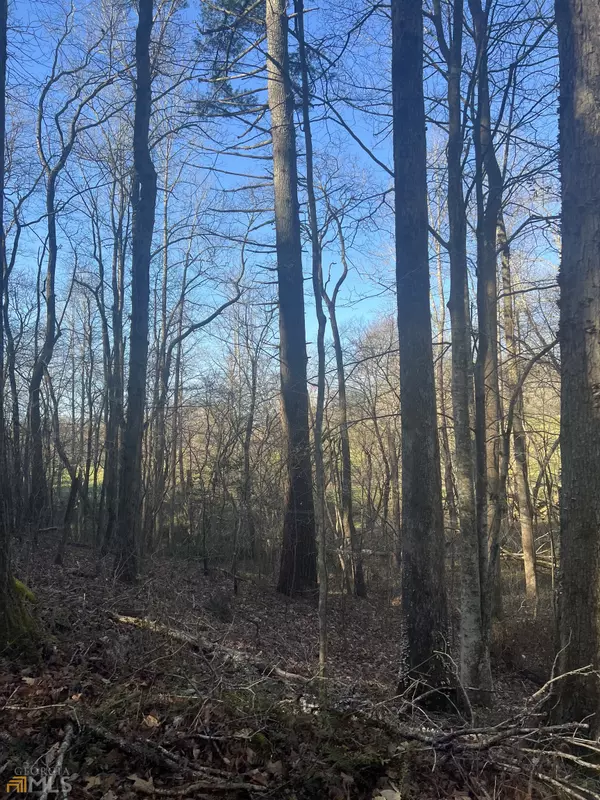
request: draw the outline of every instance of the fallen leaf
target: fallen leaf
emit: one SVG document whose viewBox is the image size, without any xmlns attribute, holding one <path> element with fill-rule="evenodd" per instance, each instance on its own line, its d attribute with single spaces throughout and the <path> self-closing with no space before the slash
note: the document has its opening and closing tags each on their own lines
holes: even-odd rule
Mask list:
<svg viewBox="0 0 600 800">
<path fill-rule="evenodd" d="M 143 726 L 150 728 L 155 728 L 160 726 L 160 722 L 157 717 L 149 714 L 143 718 Z"/>
<path fill-rule="evenodd" d="M 268 786 L 268 780 L 266 776 L 257 769 L 255 769 L 248 773 L 252 782 L 256 783 L 262 786 Z"/>
<path fill-rule="evenodd" d="M 102 779 L 98 776 L 88 776 L 86 780 L 86 784 L 85 789 L 88 790 L 102 785 Z"/>
<path fill-rule="evenodd" d="M 132 788 L 134 790 L 146 794 L 154 794 L 154 786 L 152 778 L 148 781 L 141 778 L 136 775 L 134 781 Z"/>
</svg>

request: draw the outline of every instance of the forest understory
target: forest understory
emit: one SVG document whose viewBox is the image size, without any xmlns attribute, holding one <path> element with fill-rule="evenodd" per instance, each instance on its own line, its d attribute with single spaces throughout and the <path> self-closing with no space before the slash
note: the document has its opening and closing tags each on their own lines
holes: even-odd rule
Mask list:
<svg viewBox="0 0 600 800">
<path fill-rule="evenodd" d="M 402 661 L 400 604 L 388 586 L 362 600 L 332 590 L 328 606 L 331 624 L 325 697 L 318 686 L 318 622 L 316 601 L 283 598 L 267 580 L 241 570 L 236 596 L 229 571 L 215 568 L 204 576 L 201 563 L 156 559 L 134 587 L 115 582 L 108 564 L 99 566 L 91 550 L 70 546 L 63 567 L 51 567 L 54 543 L 44 542 L 33 555 L 24 545 L 16 560 L 17 572 L 36 596 L 32 609 L 41 642 L 35 653 L 16 661 L 2 659 L 0 683 L 2 784 L 31 767 L 69 777 L 69 797 L 111 800 L 149 796 L 196 797 L 330 798 L 336 800 L 355 798 L 599 798 L 600 747 L 587 738 L 585 725 L 548 725 L 554 647 L 552 618 L 535 619 L 522 602 L 516 572 L 507 567 L 504 618 L 495 624 L 492 648 L 494 689 L 490 703 L 468 709 L 427 710 L 427 702 L 417 702 L 413 686 L 398 695 L 398 666 Z"/>
</svg>

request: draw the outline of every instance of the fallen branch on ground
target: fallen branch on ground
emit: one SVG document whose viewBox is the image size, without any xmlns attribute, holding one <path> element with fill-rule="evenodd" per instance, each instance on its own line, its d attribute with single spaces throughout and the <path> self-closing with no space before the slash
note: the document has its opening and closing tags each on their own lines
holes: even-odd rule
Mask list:
<svg viewBox="0 0 600 800">
<path fill-rule="evenodd" d="M 161 746 L 148 741 L 132 740 L 116 734 L 93 721 L 81 722 L 82 727 L 126 753 L 159 768 L 171 771 L 190 779 L 194 782 L 185 787 L 156 788 L 141 782 L 135 789 L 147 794 L 167 796 L 181 796 L 193 791 L 222 792 L 243 790 L 260 792 L 265 791 L 265 787 L 239 780 L 240 775 L 232 775 L 224 770 L 195 764 L 193 768 L 183 759 L 178 757 Z M 226 780 L 235 777 L 237 781 Z"/>
<path fill-rule="evenodd" d="M 169 796 L 184 796 L 199 791 L 220 793 L 234 791 L 263 792 L 267 790 L 267 787 L 259 786 L 254 784 L 242 782 L 234 782 L 212 783 L 204 781 L 199 781 L 186 786 L 169 788 L 161 788 L 150 786 L 142 788 L 138 786 L 138 791 L 148 795 Z"/>
<path fill-rule="evenodd" d="M 234 661 L 249 663 L 264 674 L 269 675 L 274 675 L 284 680 L 306 683 L 311 682 L 313 678 L 287 671 L 275 665 L 270 664 L 246 652 L 227 647 L 221 644 L 210 641 L 202 637 L 193 635 L 185 631 L 179 630 L 149 619 L 117 614 L 113 612 L 108 612 L 113 619 L 122 624 L 127 624 L 140 628 L 150 630 L 201 649 L 205 655 L 221 654 L 230 658 Z"/>
</svg>

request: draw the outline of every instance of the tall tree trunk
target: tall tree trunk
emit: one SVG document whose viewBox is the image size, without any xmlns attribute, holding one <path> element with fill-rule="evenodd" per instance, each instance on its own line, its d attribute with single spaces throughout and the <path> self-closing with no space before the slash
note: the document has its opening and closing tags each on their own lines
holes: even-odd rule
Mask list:
<svg viewBox="0 0 600 800">
<path fill-rule="evenodd" d="M 559 281 L 560 285 L 561 405 L 561 447 L 562 469 L 561 511 L 561 584 L 560 605 L 561 671 L 565 672 L 589 665 L 600 670 L 600 435 L 599 391 L 600 383 L 600 250 L 600 82 L 600 11 L 596 0 L 556 0 L 560 63 L 560 137 L 562 192 L 562 255 Z M 579 719 L 590 714 L 596 729 L 600 729 L 600 682 L 597 674 L 587 677 L 573 676 L 561 683 L 560 712 L 565 720 Z"/>
<path fill-rule="evenodd" d="M 448 428 L 448 420 L 446 400 L 445 351 L 444 336 L 446 321 L 445 293 L 440 242 L 435 243 L 437 267 L 437 286 L 439 301 L 438 325 L 439 329 L 439 353 L 436 364 L 437 384 L 437 389 L 439 393 L 441 453 L 443 457 L 443 483 L 445 494 L 445 504 L 447 511 L 452 541 L 458 526 L 458 519 L 455 480 Z"/>
<path fill-rule="evenodd" d="M 268 96 L 272 130 L 278 289 L 279 295 L 280 366 L 283 424 L 286 443 L 287 481 L 282 556 L 277 590 L 287 595 L 316 589 L 316 551 L 315 516 L 312 489 L 308 408 L 307 364 L 299 207 L 297 192 L 297 163 L 293 111 L 293 91 L 289 73 L 288 44 L 288 24 L 285 0 L 266 0 Z"/>
<path fill-rule="evenodd" d="M 306 179 L 311 247 L 312 282 L 317 321 L 317 393 L 314 419 L 315 499 L 315 519 L 318 536 L 318 562 L 317 567 L 319 586 L 319 674 L 322 682 L 325 676 L 327 653 L 327 610 L 328 588 L 326 545 L 325 474 L 323 448 L 323 426 L 325 399 L 325 341 L 326 319 L 323 307 L 322 288 L 323 284 L 321 243 L 318 226 L 314 177 L 313 148 L 310 113 L 310 92 L 308 66 L 304 28 L 304 0 L 295 0 L 295 5 L 302 84 L 302 115 L 306 156 Z M 325 684 L 321 682 L 321 691 L 325 692 Z"/>
<path fill-rule="evenodd" d="M 173 458 L 173 453 L 167 453 L 167 431 L 168 383 L 170 375 L 166 374 L 166 386 L 162 378 L 166 367 L 168 326 L 167 311 L 169 267 L 169 198 L 172 190 L 169 184 L 169 172 L 171 148 L 169 139 L 166 150 L 164 172 L 163 224 L 163 255 L 161 292 L 159 330 L 158 336 L 154 398 L 154 429 L 151 444 L 153 471 L 151 478 L 151 491 L 147 500 L 147 509 L 150 517 L 146 535 L 151 548 L 159 546 L 164 526 L 166 484 L 169 467 L 169 458 Z"/>
<path fill-rule="evenodd" d="M 35 360 L 29 387 L 29 425 L 31 441 L 31 477 L 29 501 L 29 518 L 31 523 L 38 526 L 43 525 L 50 517 L 50 502 L 44 462 L 43 445 L 43 427 L 41 409 L 41 386 L 45 371 L 51 362 L 56 338 L 56 306 L 55 283 L 58 249 L 55 206 L 57 173 L 54 168 L 48 174 L 46 180 L 47 250 L 47 265 L 44 292 L 46 311 L 46 319 L 44 336 L 41 348 Z"/>
<path fill-rule="evenodd" d="M 339 429 L 341 452 L 341 519 L 344 541 L 350 543 L 352 554 L 352 568 L 354 592 L 357 597 L 366 597 L 366 593 L 361 547 L 354 520 L 352 486 L 352 470 L 349 432 L 345 368 L 344 363 L 342 343 L 337 320 L 336 305 L 338 293 L 348 274 L 348 266 L 342 225 L 337 215 L 333 213 L 338 235 L 343 272 L 337 281 L 331 296 L 321 287 L 326 303 L 331 323 L 335 357 L 338 388 L 338 405 L 340 417 Z"/>
<path fill-rule="evenodd" d="M 498 228 L 498 244 L 501 254 L 503 301 L 503 318 L 507 356 L 506 375 L 510 402 L 514 401 L 514 409 L 512 425 L 515 465 L 515 481 L 518 505 L 527 598 L 535 605 L 537 601 L 537 585 L 535 548 L 533 522 L 533 508 L 529 483 L 527 460 L 527 442 L 524 425 L 523 393 L 520 378 L 519 354 L 517 343 L 517 329 L 515 309 L 512 287 L 510 249 L 507 239 L 503 215 L 501 213 Z"/>
<path fill-rule="evenodd" d="M 240 513 L 241 517 L 240 532 L 240 541 L 243 552 L 253 561 L 256 557 L 256 531 L 252 503 L 251 445 L 254 426 L 257 393 L 258 375 L 258 352 L 251 353 L 248 345 L 248 355 L 250 362 L 250 400 L 244 428 L 243 447 L 243 459 L 240 498 Z"/>
<path fill-rule="evenodd" d="M 444 667 L 434 653 L 443 646 L 447 628 L 447 613 L 445 587 L 445 558 L 439 449 L 438 443 L 429 290 L 426 136 L 423 87 L 423 37 L 421 0 L 392 0 L 392 79 L 395 192 L 396 271 L 400 360 L 400 386 L 402 433 L 402 501 L 403 519 L 402 544 L 402 598 L 408 649 L 408 666 L 411 671 L 427 675 L 435 683 Z"/>
<path fill-rule="evenodd" d="M 478 61 L 477 90 L 478 94 L 474 133 L 476 162 L 477 228 L 477 304 L 479 340 L 475 372 L 476 454 L 476 480 L 477 514 L 482 585 L 483 630 L 490 631 L 492 607 L 500 614 L 501 599 L 499 579 L 500 559 L 500 534 L 503 512 L 500 482 L 501 439 L 500 430 L 501 410 L 498 367 L 497 227 L 501 209 L 503 183 L 493 144 L 490 105 L 487 46 L 488 40 L 488 17 L 479 0 L 468 0 L 473 18 Z M 487 179 L 487 197 L 484 196 L 484 175 Z"/>
<path fill-rule="evenodd" d="M 393 546 L 396 562 L 401 565 L 401 527 L 402 523 L 399 478 L 399 460 L 396 430 L 394 422 L 389 425 L 387 434 L 388 443 L 391 491 L 391 500 L 394 537 Z"/>
<path fill-rule="evenodd" d="M 451 40 L 448 45 L 445 41 L 439 4 L 435 4 L 438 38 L 448 66 L 448 92 L 449 122 L 447 155 L 448 171 L 447 201 L 449 220 L 450 297 L 448 305 L 451 319 L 452 359 L 452 380 L 451 389 L 454 421 L 455 473 L 460 529 L 461 579 L 460 673 L 465 688 L 491 688 L 488 638 L 483 626 L 482 587 L 486 577 L 481 571 L 480 544 L 477 523 L 471 428 L 472 369 L 467 258 L 467 221 L 463 187 L 462 163 L 464 144 L 461 98 L 462 42 L 464 19 L 464 0 L 456 0 L 453 9 Z"/>
<path fill-rule="evenodd" d="M 119 460 L 123 411 L 123 312 L 125 238 L 123 229 L 126 210 L 126 200 L 123 185 L 115 178 L 112 189 L 111 221 L 113 237 L 113 248 L 111 270 L 112 303 L 111 308 L 112 334 L 112 352 L 109 340 L 105 344 L 110 355 L 108 397 L 108 417 L 105 438 L 106 523 L 102 543 L 102 553 L 106 554 L 112 542 L 116 525 L 118 509 Z"/>
<path fill-rule="evenodd" d="M 4 405 L 4 328 L 6 317 L 3 308 L 9 294 L 5 291 L 5 249 L 4 208 L 6 111 L 7 17 L 7 0 L 0 0 L 0 306 L 0 387 L 0 651 L 15 644 L 26 632 L 26 622 L 15 587 L 10 565 L 10 545 L 13 525 L 12 492 L 10 484 L 7 456 L 7 436 Z"/>
<path fill-rule="evenodd" d="M 178 453 L 183 453 L 183 445 L 181 439 L 180 400 L 182 389 L 182 351 L 183 347 L 182 340 L 183 321 L 185 301 L 185 288 L 187 284 L 187 268 L 188 264 L 186 259 L 182 283 L 183 291 L 180 301 L 177 328 L 177 335 L 178 341 L 175 358 L 173 415 L 172 432 L 172 449 L 170 465 L 171 496 L 170 505 L 169 538 L 172 542 L 175 529 L 175 516 L 177 492 L 177 473 Z M 183 479 L 180 479 L 180 489 L 182 501 L 185 493 L 185 485 Z"/>
<path fill-rule="evenodd" d="M 141 464 L 148 348 L 149 273 L 157 191 L 157 178 L 149 146 L 149 130 L 152 101 L 151 91 L 150 46 L 153 18 L 153 0 L 139 0 L 138 24 L 136 34 L 136 85 L 133 142 L 134 169 L 132 199 L 132 297 L 127 405 L 127 415 L 122 439 L 119 490 L 118 537 L 119 548 L 114 571 L 121 580 L 134 581 L 137 573 L 139 526 L 141 511 Z"/>
</svg>

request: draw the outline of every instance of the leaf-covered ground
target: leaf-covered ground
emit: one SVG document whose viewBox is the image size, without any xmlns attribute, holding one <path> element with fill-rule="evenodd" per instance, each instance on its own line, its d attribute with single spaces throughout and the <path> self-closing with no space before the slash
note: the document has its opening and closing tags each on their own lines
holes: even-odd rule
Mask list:
<svg viewBox="0 0 600 800">
<path fill-rule="evenodd" d="M 175 561 L 154 561 L 135 588 L 114 583 L 108 568 L 99 570 L 89 551 L 71 547 L 64 568 L 52 567 L 52 553 L 41 548 L 35 560 L 20 558 L 19 575 L 36 594 L 35 612 L 43 639 L 36 658 L 19 662 L 5 658 L 0 663 L 0 736 L 2 785 L 27 766 L 41 766 L 50 774 L 63 757 L 60 773 L 71 775 L 70 798 L 96 800 L 150 796 L 207 797 L 329 798 L 335 800 L 357 798 L 553 797 L 545 781 L 523 780 L 523 764 L 494 763 L 500 743 L 488 746 L 484 737 L 499 736 L 504 743 L 525 737 L 538 747 L 541 735 L 498 726 L 503 719 L 518 718 L 517 710 L 534 688 L 523 671 L 507 663 L 501 647 L 494 706 L 479 714 L 478 723 L 489 728 L 476 736 L 467 732 L 468 721 L 456 715 L 441 717 L 421 710 L 396 693 L 402 658 L 399 607 L 384 596 L 363 601 L 332 595 L 329 610 L 329 668 L 326 703 L 319 703 L 316 681 L 318 628 L 316 606 L 308 600 L 287 601 L 259 580 L 246 575 L 234 597 L 231 576 L 220 569 L 203 576 L 201 564 Z"/>
</svg>

